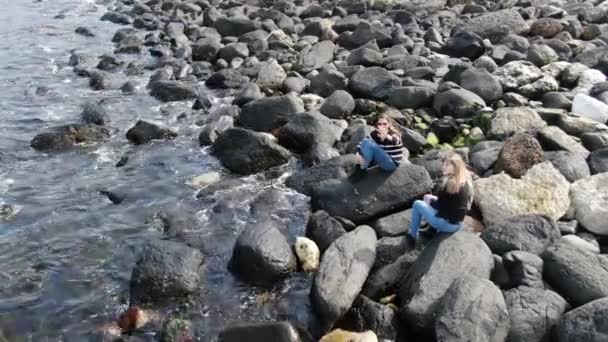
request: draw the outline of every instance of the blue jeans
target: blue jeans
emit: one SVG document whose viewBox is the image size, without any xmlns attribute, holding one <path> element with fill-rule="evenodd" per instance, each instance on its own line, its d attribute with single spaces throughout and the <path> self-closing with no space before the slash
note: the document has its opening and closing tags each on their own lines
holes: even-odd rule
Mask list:
<svg viewBox="0 0 608 342">
<path fill-rule="evenodd" d="M 373 139 L 368 137 L 362 140 L 359 147 L 360 153 L 364 160 L 364 165 L 361 165 L 361 169 L 366 169 L 371 166 L 376 165 L 383 170 L 388 171 L 394 171 L 398 166 L 395 162 L 382 147 L 377 144 Z"/>
<path fill-rule="evenodd" d="M 413 238 L 417 239 L 422 217 L 428 222 L 431 227 L 440 232 L 453 233 L 459 230 L 463 227 L 463 223 L 453 224 L 441 217 L 437 216 L 437 210 L 422 200 L 416 200 L 412 207 L 412 213 L 411 224 L 409 233 Z"/>
</svg>

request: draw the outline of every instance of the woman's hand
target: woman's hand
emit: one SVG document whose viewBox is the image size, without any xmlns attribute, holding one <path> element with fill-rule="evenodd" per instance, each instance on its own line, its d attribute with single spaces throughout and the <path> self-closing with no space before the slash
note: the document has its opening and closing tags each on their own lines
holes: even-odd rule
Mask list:
<svg viewBox="0 0 608 342">
<path fill-rule="evenodd" d="M 423 198 L 424 202 L 430 205 L 432 202 L 437 200 L 437 197 L 431 194 L 425 194 Z"/>
<path fill-rule="evenodd" d="M 362 165 L 364 164 L 364 160 L 362 156 L 358 153 L 356 155 L 356 164 L 358 165 Z"/>
</svg>

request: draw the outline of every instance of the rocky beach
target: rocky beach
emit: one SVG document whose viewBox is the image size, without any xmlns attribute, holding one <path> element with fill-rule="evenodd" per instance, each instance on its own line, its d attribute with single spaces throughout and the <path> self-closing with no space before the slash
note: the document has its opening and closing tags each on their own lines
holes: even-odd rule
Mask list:
<svg viewBox="0 0 608 342">
<path fill-rule="evenodd" d="M 170 0 L 36 1 L 20 4 L 0 0 L 5 7 L 0 58 L 5 72 L 1 77 L 0 152 L 0 341 L 424 341 L 563 342 L 608 341 L 608 1 L 540 0 L 327 0 Z M 474 203 L 462 230 L 453 234 L 424 233 L 420 245 L 406 239 L 413 202 L 432 190 L 441 173 L 441 159 L 449 150 L 461 154 L 474 174 Z M 362 173 L 354 171 L 357 144 L 373 130 L 372 119 L 384 112 L 398 123 L 409 160 L 390 173 L 374 168 Z"/>
</svg>

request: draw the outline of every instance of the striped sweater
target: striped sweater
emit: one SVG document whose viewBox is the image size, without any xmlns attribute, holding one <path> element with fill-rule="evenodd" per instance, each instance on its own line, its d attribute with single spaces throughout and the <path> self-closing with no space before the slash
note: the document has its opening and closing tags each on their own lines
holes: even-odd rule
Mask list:
<svg viewBox="0 0 608 342">
<path fill-rule="evenodd" d="M 384 140 L 380 138 L 378 132 L 375 130 L 371 132 L 370 137 L 392 158 L 394 162 L 398 165 L 400 164 L 403 158 L 403 145 L 400 138 L 397 136 L 390 136 Z M 358 151 L 360 151 L 360 142 L 358 146 Z"/>
</svg>

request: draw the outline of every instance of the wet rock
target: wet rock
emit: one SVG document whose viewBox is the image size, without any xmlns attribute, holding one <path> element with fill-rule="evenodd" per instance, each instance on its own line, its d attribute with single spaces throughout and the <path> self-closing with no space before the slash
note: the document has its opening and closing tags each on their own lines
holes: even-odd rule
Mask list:
<svg viewBox="0 0 608 342">
<path fill-rule="evenodd" d="M 400 109 L 404 108 L 415 109 L 425 108 L 430 106 L 435 95 L 435 90 L 426 87 L 414 86 L 407 86 L 403 87 L 397 87 L 388 91 L 385 102 L 389 105 Z"/>
<path fill-rule="evenodd" d="M 135 83 L 131 81 L 126 81 L 120 88 L 121 92 L 125 95 L 129 95 L 135 93 L 136 89 L 136 85 Z"/>
<path fill-rule="evenodd" d="M 125 14 L 111 11 L 108 11 L 102 16 L 100 20 L 105 21 L 109 21 L 116 24 L 129 25 L 133 23 L 133 19 L 129 16 Z"/>
<path fill-rule="evenodd" d="M 398 319 L 396 311 L 388 306 L 378 303 L 362 295 L 359 295 L 351 308 L 337 325 L 345 329 L 353 331 L 374 331 L 380 339 L 395 340 L 398 332 Z"/>
<path fill-rule="evenodd" d="M 398 87 L 400 84 L 400 80 L 394 75 L 383 68 L 379 67 L 371 67 L 355 72 L 350 79 L 348 87 L 351 92 L 356 96 L 372 99 L 383 99 L 388 93 L 391 88 Z"/>
<path fill-rule="evenodd" d="M 322 114 L 332 119 L 340 119 L 348 117 L 355 109 L 355 101 L 351 95 L 347 91 L 341 90 L 336 90 L 324 101 L 319 110 Z"/>
<path fill-rule="evenodd" d="M 570 206 L 569 190 L 570 184 L 548 161 L 533 166 L 521 179 L 514 179 L 504 173 L 485 178 L 479 179 L 474 182 L 475 190 L 475 202 L 481 212 L 486 226 L 506 220 L 516 215 L 535 214 L 548 215 L 552 220 L 557 220 L 565 214 Z"/>
<path fill-rule="evenodd" d="M 253 101 L 258 100 L 264 97 L 258 84 L 254 83 L 251 83 L 244 86 L 240 93 L 236 96 L 232 103 L 233 105 L 242 106 L 248 103 Z"/>
<path fill-rule="evenodd" d="M 89 80 L 89 86 L 94 90 L 106 90 L 119 89 L 124 82 L 128 79 L 123 75 L 119 73 L 110 73 L 105 71 L 99 70 L 91 70 L 88 72 Z"/>
<path fill-rule="evenodd" d="M 68 124 L 70 125 L 59 126 L 50 128 L 43 132 L 36 135 L 31 141 L 30 146 L 39 151 L 48 152 L 55 152 L 67 150 L 82 144 L 89 144 L 102 142 L 108 139 L 110 135 L 110 131 L 106 128 L 92 124 Z"/>
<path fill-rule="evenodd" d="M 475 341 L 479 340 L 504 341 L 508 334 L 510 326 L 509 315 L 506 304 L 500 289 L 487 279 L 466 275 L 453 282 L 440 303 L 435 325 L 435 334 L 438 341 Z"/>
<path fill-rule="evenodd" d="M 220 50 L 223 46 L 220 41 L 214 38 L 200 38 L 196 43 L 192 45 L 192 59 L 195 61 L 204 61 L 215 62 L 215 61 Z"/>
<path fill-rule="evenodd" d="M 355 230 L 340 237 L 327 249 L 323 256 L 319 270 L 315 278 L 311 293 L 313 307 L 322 320 L 323 330 L 327 330 L 349 310 L 361 290 L 375 259 L 376 253 L 376 235 L 372 228 L 365 226 L 361 226 Z"/>
<path fill-rule="evenodd" d="M 514 287 L 521 286 L 527 286 L 531 287 L 544 288 L 544 285 L 542 277 L 543 267 L 543 260 L 538 255 L 519 250 L 515 250 L 507 253 L 503 256 L 503 265 L 508 273 L 511 284 L 510 285 Z"/>
<path fill-rule="evenodd" d="M 335 46 L 333 42 L 329 41 L 323 41 L 305 48 L 299 53 L 296 64 L 294 66 L 295 70 L 304 74 L 308 73 L 330 63 L 333 59 Z"/>
<path fill-rule="evenodd" d="M 593 301 L 585 305 L 571 311 L 565 314 L 560 322 L 556 325 L 554 334 L 556 342 L 577 341 L 581 341 L 585 340 L 592 341 L 602 341 L 608 333 L 607 323 L 608 317 L 608 298 L 601 298 Z"/>
<path fill-rule="evenodd" d="M 297 265 L 296 258 L 284 235 L 268 220 L 246 228 L 238 237 L 233 250 L 233 254 L 230 263 L 230 268 L 245 280 L 255 285 L 266 286 L 272 286 L 278 281 L 284 278 L 296 270 Z"/>
<path fill-rule="evenodd" d="M 608 261 L 603 256 L 580 249 L 566 241 L 560 240 L 548 248 L 541 256 L 544 262 L 544 278 L 555 290 L 566 298 L 575 306 L 579 306 L 600 298 L 608 296 Z"/>
<path fill-rule="evenodd" d="M 543 151 L 541 146 L 537 140 L 531 135 L 524 133 L 517 133 L 505 141 L 500 151 L 495 167 L 495 173 L 503 171 L 515 178 L 520 178 L 533 166 L 543 161 Z"/>
<path fill-rule="evenodd" d="M 473 234 L 465 231 L 460 231 L 453 234 L 441 234 L 428 244 L 403 278 L 398 292 L 402 303 L 401 316 L 403 324 L 407 324 L 413 331 L 424 334 L 430 334 L 435 323 L 441 308 L 441 301 L 454 281 L 464 275 L 476 276 L 485 279 L 489 279 L 494 262 L 493 256 L 489 249 L 482 240 Z"/>
<path fill-rule="evenodd" d="M 287 75 L 283 69 L 276 60 L 272 60 L 262 66 L 258 75 L 256 82 L 262 89 L 279 89 L 282 85 L 287 76 Z"/>
<path fill-rule="evenodd" d="M 218 58 L 223 59 L 230 63 L 233 59 L 237 58 L 241 58 L 246 59 L 249 55 L 249 50 L 247 44 L 243 43 L 231 43 L 221 48 L 218 53 Z"/>
<path fill-rule="evenodd" d="M 95 37 L 95 35 L 89 28 L 80 26 L 75 29 L 75 33 L 79 34 L 86 37 Z"/>
<path fill-rule="evenodd" d="M 117 44 L 117 48 L 115 51 L 116 54 L 139 54 L 142 49 L 144 44 L 143 40 L 134 34 L 130 34 L 125 37 Z"/>
<path fill-rule="evenodd" d="M 324 253 L 330 245 L 342 235 L 347 234 L 340 222 L 330 216 L 324 211 L 320 210 L 311 215 L 306 227 L 306 236 L 310 237 L 318 246 L 321 253 Z"/>
<path fill-rule="evenodd" d="M 213 27 L 223 36 L 238 37 L 247 33 L 258 29 L 260 25 L 246 17 L 242 16 L 234 16 L 232 17 L 220 17 L 214 22 Z"/>
<path fill-rule="evenodd" d="M 355 156 L 351 154 L 352 155 L 345 155 L 333 158 L 327 161 L 311 167 L 297 171 L 286 179 L 286 185 L 301 193 L 308 195 L 312 193 L 314 186 L 326 180 L 346 178 L 355 169 Z"/>
<path fill-rule="evenodd" d="M 222 133 L 229 129 L 234 127 L 234 118 L 230 116 L 221 116 L 217 121 L 205 125 L 199 135 L 198 140 L 200 146 L 204 146 L 213 144 Z"/>
<path fill-rule="evenodd" d="M 271 138 L 267 135 L 240 128 L 231 128 L 222 133 L 214 143 L 212 147 L 213 154 L 222 162 L 222 165 L 232 172 L 239 174 L 252 174 L 272 167 L 281 165 L 285 163 L 289 160 L 290 155 L 288 151 L 279 145 Z"/>
<path fill-rule="evenodd" d="M 190 85 L 177 81 L 159 81 L 151 84 L 151 90 L 150 95 L 154 97 L 163 102 L 178 101 L 193 99 L 197 97 L 197 93 L 195 89 Z"/>
<path fill-rule="evenodd" d="M 403 211 L 383 217 L 371 223 L 371 225 L 375 230 L 379 238 L 394 236 L 398 236 L 403 235 L 408 232 L 410 226 L 411 214 L 411 209 Z"/>
<path fill-rule="evenodd" d="M 487 226 L 486 230 L 482 232 L 481 237 L 495 254 L 502 255 L 510 251 L 516 250 L 520 250 L 536 254 L 541 254 L 545 249 L 548 246 L 559 239 L 561 234 L 555 222 L 549 218 L 541 215 L 520 215 L 508 218 L 503 221 L 497 222 Z"/>
<path fill-rule="evenodd" d="M 309 88 L 311 92 L 320 96 L 324 97 L 328 97 L 336 91 L 346 89 L 348 82 L 345 76 L 341 72 L 333 70 L 325 70 L 321 72 L 311 80 Z"/>
<path fill-rule="evenodd" d="M 131 128 L 126 132 L 126 138 L 132 143 L 137 145 L 149 143 L 153 140 L 170 140 L 177 137 L 177 133 L 168 128 L 161 127 L 155 124 L 140 120 Z"/>
<path fill-rule="evenodd" d="M 203 255 L 197 250 L 175 242 L 162 240 L 148 242 L 139 256 L 131 276 L 130 292 L 132 304 L 151 303 L 157 303 L 172 298 L 178 298 L 190 295 L 199 289 L 201 276 L 200 272 L 203 262 Z"/>
<path fill-rule="evenodd" d="M 326 144 L 331 147 L 341 135 L 342 130 L 337 126 L 327 117 L 315 111 L 303 113 L 295 114 L 285 125 L 281 127 L 278 139 L 280 144 L 296 152 L 304 152 L 311 148 L 314 144 Z M 340 134 L 336 134 L 338 130 Z"/>
<path fill-rule="evenodd" d="M 258 131 L 264 132 L 268 132 L 283 125 L 291 119 L 296 114 L 304 111 L 304 106 L 302 100 L 297 97 L 294 92 L 286 95 L 269 97 L 250 102 L 244 105 L 238 121 L 239 125 Z"/>
<path fill-rule="evenodd" d="M 508 107 L 506 108 L 500 108 L 496 111 L 494 116 L 491 121 L 488 136 L 500 139 L 504 139 L 515 133 L 522 132 L 535 133 L 547 125 L 538 114 L 535 110 L 527 107 Z"/>
<path fill-rule="evenodd" d="M 191 322 L 183 319 L 171 318 L 166 321 L 163 325 L 161 332 L 161 342 L 186 342 L 194 340 L 193 328 Z"/>
<path fill-rule="evenodd" d="M 115 189 L 113 190 L 101 190 L 99 191 L 101 195 L 105 196 L 114 204 L 120 204 L 126 199 L 127 195 L 125 192 L 120 190 Z"/>
<path fill-rule="evenodd" d="M 321 209 L 327 211 L 330 215 L 344 217 L 356 223 L 368 220 L 386 214 L 411 203 L 417 198 L 430 191 L 432 185 L 430 177 L 424 168 L 416 165 L 403 164 L 395 171 L 389 174 L 377 168 L 368 170 L 360 179 L 337 179 L 324 182 L 314 187 L 312 192 L 311 199 L 313 211 Z M 343 201 L 346 197 L 349 201 Z"/>
<path fill-rule="evenodd" d="M 553 291 L 525 286 L 521 286 L 505 292 L 504 295 L 510 317 L 510 329 L 507 341 L 518 342 L 541 342 L 550 340 L 552 331 L 559 321 L 564 312 L 569 308 L 568 304 L 563 298 Z"/>
<path fill-rule="evenodd" d="M 550 161 L 555 168 L 571 183 L 590 176 L 591 174 L 586 159 L 581 154 L 573 152 L 563 151 L 548 151 L 543 153 L 546 161 Z"/>
<path fill-rule="evenodd" d="M 494 12 L 491 12 L 474 18 L 464 26 L 466 29 L 477 34 L 484 39 L 489 39 L 493 42 L 497 42 L 508 34 L 510 33 L 519 34 L 526 32 L 529 28 L 529 26 L 516 9 L 505 9 Z"/>
<path fill-rule="evenodd" d="M 110 123 L 110 119 L 106 109 L 101 103 L 93 102 L 87 102 L 84 107 L 83 111 L 81 115 L 84 122 L 88 124 L 93 124 L 97 125 L 104 126 Z"/>
<path fill-rule="evenodd" d="M 576 210 L 576 218 L 583 227 L 593 233 L 604 236 L 608 236 L 608 225 L 605 224 L 608 222 L 608 189 L 605 185 L 608 180 L 608 173 L 604 172 L 579 180 L 572 184 L 571 189 L 571 196 L 572 204 Z"/>
<path fill-rule="evenodd" d="M 296 329 L 288 322 L 236 322 L 238 323 L 233 323 L 221 332 L 218 338 L 218 342 L 238 342 L 247 340 L 248 341 L 269 341 L 292 342 L 300 342 L 307 341 L 300 337 L 300 335 Z"/>
<path fill-rule="evenodd" d="M 603 149 L 595 150 L 589 156 L 588 162 L 590 170 L 592 175 L 608 172 L 608 147 Z"/>
<path fill-rule="evenodd" d="M 233 69 L 223 69 L 214 73 L 205 81 L 205 85 L 210 88 L 231 89 L 238 89 L 244 85 L 249 83 L 249 78 L 238 71 Z"/>
<path fill-rule="evenodd" d="M 437 112 L 443 115 L 450 115 L 459 118 L 469 117 L 473 115 L 480 109 L 486 106 L 485 101 L 480 97 L 474 93 L 464 89 L 456 88 L 441 92 L 439 92 L 434 96 L 433 107 Z"/>
</svg>

